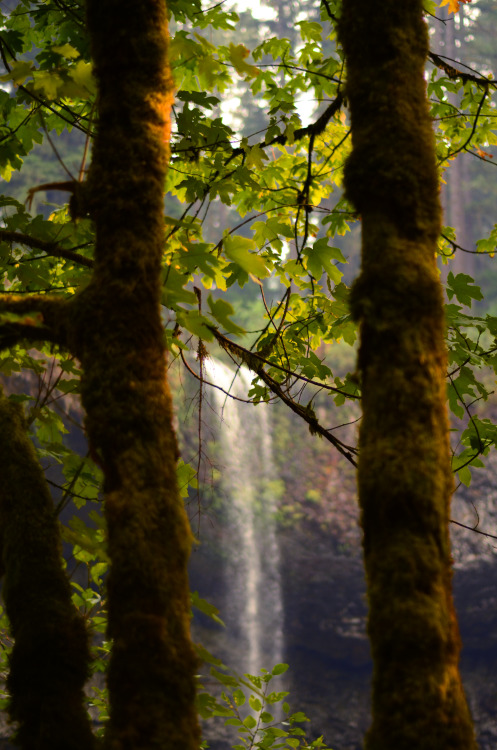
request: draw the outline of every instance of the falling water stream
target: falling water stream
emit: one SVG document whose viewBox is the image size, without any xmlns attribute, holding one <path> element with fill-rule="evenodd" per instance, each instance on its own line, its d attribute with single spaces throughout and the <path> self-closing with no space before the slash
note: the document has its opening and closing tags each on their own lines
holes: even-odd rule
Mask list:
<svg viewBox="0 0 497 750">
<path fill-rule="evenodd" d="M 210 399 L 216 413 L 217 425 L 215 429 L 220 450 L 218 464 L 221 475 L 222 506 L 220 511 L 227 530 L 223 544 L 225 559 L 225 602 L 221 614 L 228 628 L 233 630 L 237 639 L 238 662 L 235 666 L 242 672 L 258 674 L 262 666 L 269 669 L 283 660 L 283 614 L 279 550 L 276 532 L 276 504 L 271 485 L 275 478 L 272 450 L 272 440 L 268 406 L 264 404 L 252 405 L 233 400 L 226 393 L 246 400 L 252 378 L 248 370 L 243 367 L 235 371 L 216 360 L 209 360 L 206 364 L 206 379 L 220 387 L 211 390 Z"/>
</svg>

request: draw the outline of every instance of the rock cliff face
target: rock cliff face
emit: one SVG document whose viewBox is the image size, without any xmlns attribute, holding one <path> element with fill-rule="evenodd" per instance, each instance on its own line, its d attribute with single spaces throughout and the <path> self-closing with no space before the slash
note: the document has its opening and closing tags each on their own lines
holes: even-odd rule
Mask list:
<svg viewBox="0 0 497 750">
<path fill-rule="evenodd" d="M 304 711 L 312 721 L 304 727 L 311 738 L 322 735 L 333 750 L 359 750 L 369 723 L 369 701 L 371 666 L 366 628 L 367 605 L 354 489 L 353 474 L 348 465 L 341 464 L 328 447 L 307 432 L 298 422 L 279 415 L 275 420 L 280 430 L 286 421 L 285 435 L 273 435 L 273 449 L 282 487 L 279 500 L 278 535 L 283 606 L 284 659 L 291 667 L 283 678 L 292 709 Z M 463 645 L 462 671 L 482 750 L 496 750 L 497 741 L 497 541 L 453 525 L 454 587 Z M 213 507 L 201 525 L 201 544 L 193 556 L 191 567 L 191 584 L 200 594 L 220 607 L 222 615 L 230 562 L 222 555 L 224 529 L 222 505 L 217 512 Z M 451 517 L 470 526 L 476 523 L 475 505 L 480 521 L 479 529 L 497 536 L 497 460 L 490 459 L 487 469 L 475 474 L 472 487 L 457 489 Z M 239 666 L 243 659 L 235 632 L 218 630 L 212 623 L 197 618 L 194 624 L 195 635 L 228 664 Z M 221 722 L 206 726 L 206 736 L 214 750 L 225 750 L 230 746 Z M 222 460 L 219 456 L 219 471 L 223 471 Z M 274 665 L 266 663 L 259 666 L 270 668 Z M 270 640 L 271 631 L 263 635 Z"/>
<path fill-rule="evenodd" d="M 359 750 L 369 722 L 369 699 L 371 664 L 366 629 L 366 591 L 360 555 L 338 556 L 326 541 L 294 530 L 286 530 L 280 535 L 284 610 L 284 659 L 290 666 L 283 688 L 290 691 L 291 707 L 307 712 L 311 722 L 305 727 L 311 737 L 323 735 L 333 750 Z M 496 563 L 483 559 L 465 567 L 458 565 L 453 579 L 463 645 L 462 672 L 478 734 L 481 750 L 494 750 L 497 745 L 497 612 Z M 203 550 L 194 555 L 192 566 L 192 588 L 198 588 L 203 596 L 215 602 L 223 598 L 215 582 L 221 577 L 212 558 Z M 236 637 L 211 627 L 204 621 L 195 625 L 196 636 L 228 664 L 238 664 L 240 659 Z M 220 724 L 207 730 L 213 747 L 220 750 L 230 746 L 217 740 Z"/>
</svg>

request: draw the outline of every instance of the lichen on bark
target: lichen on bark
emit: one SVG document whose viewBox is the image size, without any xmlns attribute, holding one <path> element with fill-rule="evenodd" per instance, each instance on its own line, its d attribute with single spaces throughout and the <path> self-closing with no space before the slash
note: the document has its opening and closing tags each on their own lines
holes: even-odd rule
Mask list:
<svg viewBox="0 0 497 750">
<path fill-rule="evenodd" d="M 351 293 L 351 308 L 362 329 L 359 362 L 363 394 L 358 483 L 369 603 L 368 629 L 374 664 L 372 707 L 373 722 L 366 738 L 366 750 L 469 750 L 476 747 L 473 728 L 458 669 L 460 642 L 451 589 L 451 564 L 448 526 L 450 499 L 453 490 L 445 399 L 446 354 L 443 298 L 435 261 L 437 235 L 440 230 L 440 204 L 433 136 L 425 93 L 424 66 L 428 48 L 421 0 L 387 0 L 379 4 L 364 0 L 344 0 L 339 32 L 347 60 L 346 94 L 350 106 L 353 148 L 345 168 L 345 190 L 362 217 L 362 267 Z"/>
<path fill-rule="evenodd" d="M 63 567 L 60 534 L 51 496 L 33 446 L 28 437 L 21 407 L 7 399 L 0 390 L 0 474 L 2 481 L 0 496 L 0 545 L 2 572 L 4 576 L 2 592 L 14 642 L 7 685 L 10 695 L 9 715 L 17 726 L 16 743 L 25 750 L 92 750 L 93 738 L 89 717 L 85 709 L 83 687 L 88 676 L 90 658 L 87 632 L 84 621 L 72 603 L 70 585 Z"/>
</svg>

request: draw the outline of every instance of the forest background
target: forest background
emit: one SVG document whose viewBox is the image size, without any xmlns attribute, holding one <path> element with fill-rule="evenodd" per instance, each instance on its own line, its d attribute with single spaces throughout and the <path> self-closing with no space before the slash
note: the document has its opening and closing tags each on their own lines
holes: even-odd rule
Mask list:
<svg viewBox="0 0 497 750">
<path fill-rule="evenodd" d="M 255 374 L 247 397 L 255 403 L 278 398 L 309 425 L 310 431 L 355 466 L 357 453 L 354 432 L 339 433 L 338 425 L 356 421 L 361 385 L 354 361 L 358 327 L 350 311 L 349 288 L 358 271 L 360 215 L 343 193 L 343 167 L 351 148 L 343 50 L 336 37 L 341 8 L 339 2 L 267 4 L 266 19 L 221 4 L 208 7 L 180 0 L 172 4 L 170 58 L 175 90 L 165 213 L 166 240 L 162 247 L 162 324 L 167 350 L 200 382 L 198 425 L 207 387 L 205 367 L 208 354 L 245 364 Z M 55 507 L 63 539 L 86 578 L 72 576 L 72 600 L 95 635 L 107 633 L 105 580 L 108 564 L 105 519 L 92 505 L 90 514 L 80 511 L 99 497 L 103 465 L 98 449 L 82 457 L 67 443 L 68 424 L 79 413 L 80 359 L 50 331 L 48 307 L 33 300 L 47 294 L 68 301 L 88 286 L 94 263 L 94 223 L 78 203 L 90 158 L 92 137 L 99 118 L 83 5 L 53 1 L 2 6 L 1 172 L 3 183 L 0 259 L 3 266 L 1 370 L 10 393 L 9 404 L 22 404 L 39 459 L 45 467 L 58 463 L 63 477 L 55 482 Z M 458 481 L 469 486 L 474 469 L 482 469 L 497 439 L 491 406 L 496 357 L 495 279 L 490 271 L 495 248 L 494 129 L 493 78 L 496 65 L 492 41 L 494 4 L 483 2 L 424 4 L 431 31 L 426 77 L 446 221 L 438 242 L 440 267 L 447 293 L 448 400 L 453 416 L 452 467 Z M 285 702 L 283 692 L 261 697 L 272 673 L 248 680 L 223 673 L 216 661 L 212 673 L 227 690 L 224 703 L 204 695 L 199 705 L 202 714 L 226 716 L 248 742 L 305 745 L 297 712 L 287 728 L 275 726 L 266 704 Z M 196 447 L 178 463 L 178 484 L 185 499 L 190 484 L 191 514 L 198 526 L 197 484 L 206 463 L 200 430 Z M 316 496 L 308 495 L 300 508 L 281 501 L 283 518 L 298 523 L 300 513 L 315 513 Z M 92 669 L 105 672 L 111 642 L 97 635 Z M 16 616 L 4 614 L 4 661 L 7 674 Z M 103 722 L 107 716 L 108 700 L 105 688 L 98 684 L 89 700 Z M 21 725 L 27 720 L 7 694 L 14 693 L 12 680 L 4 702 Z M 251 714 L 240 714 L 244 689 L 251 692 Z M 197 595 L 192 604 L 216 618 L 216 612 Z M 344 412 L 331 429 L 326 425 L 338 406 Z M 171 375 L 179 393 L 179 374 Z"/>
</svg>

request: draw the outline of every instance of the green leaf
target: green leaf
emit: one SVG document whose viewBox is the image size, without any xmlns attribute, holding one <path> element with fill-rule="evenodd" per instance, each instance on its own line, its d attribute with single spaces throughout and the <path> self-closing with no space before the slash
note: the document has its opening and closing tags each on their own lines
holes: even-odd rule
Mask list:
<svg viewBox="0 0 497 750">
<path fill-rule="evenodd" d="M 12 63 L 10 72 L 1 76 L 0 77 L 0 81 L 11 81 L 16 85 L 20 85 L 24 83 L 28 77 L 33 74 L 33 63 L 30 61 L 24 61 L 20 60 Z"/>
<path fill-rule="evenodd" d="M 56 99 L 59 91 L 63 84 L 63 80 L 56 72 L 42 71 L 35 71 L 33 75 L 34 79 L 32 86 L 35 91 L 40 91 L 50 100 Z"/>
<path fill-rule="evenodd" d="M 79 60 L 74 67 L 69 70 L 69 76 L 73 79 L 75 83 L 87 90 L 91 94 L 96 94 L 96 82 L 92 70 L 92 64 L 83 60 Z"/>
<path fill-rule="evenodd" d="M 246 159 L 245 163 L 247 168 L 264 169 L 264 162 L 267 161 L 268 157 L 264 150 L 257 144 L 248 149 L 246 155 Z"/>
<path fill-rule="evenodd" d="M 471 482 L 471 472 L 469 468 L 469 466 L 465 466 L 457 471 L 457 472 L 459 479 L 464 485 L 469 486 Z"/>
<path fill-rule="evenodd" d="M 253 729 L 257 726 L 257 722 L 255 718 L 250 715 L 245 718 L 243 722 L 244 726 L 248 728 L 249 729 Z"/>
<path fill-rule="evenodd" d="M 303 21 L 299 21 L 294 25 L 300 27 L 301 36 L 303 40 L 321 41 L 322 36 L 323 32 L 323 28 L 321 24 L 317 22 Z"/>
<path fill-rule="evenodd" d="M 228 719 L 224 722 L 225 726 L 236 726 L 238 727 L 243 726 L 243 722 L 239 718 L 233 717 Z"/>
<path fill-rule="evenodd" d="M 271 739 L 278 738 L 285 738 L 290 734 L 286 731 L 278 727 L 271 727 L 264 730 Z M 284 747 L 283 745 L 279 745 L 276 747 Z"/>
<path fill-rule="evenodd" d="M 447 293 L 450 300 L 455 295 L 459 302 L 464 305 L 471 306 L 473 300 L 483 300 L 483 295 L 479 286 L 474 285 L 474 279 L 470 276 L 466 274 L 460 273 L 455 276 L 452 272 L 449 272 L 447 279 Z"/>
<path fill-rule="evenodd" d="M 320 238 L 314 244 L 312 248 L 305 247 L 303 251 L 303 255 L 307 261 L 307 268 L 315 279 L 319 280 L 325 271 L 331 280 L 337 285 L 340 281 L 343 274 L 332 261 L 336 260 L 342 263 L 347 262 L 339 248 L 328 246 L 328 238 Z"/>
<path fill-rule="evenodd" d="M 221 704 L 217 704 L 216 708 L 213 711 L 213 716 L 224 717 L 231 717 L 233 716 L 233 712 L 231 708 L 227 706 L 222 706 Z"/>
<path fill-rule="evenodd" d="M 249 700 L 249 704 L 252 710 L 258 712 L 262 709 L 262 704 L 260 700 L 256 697 L 254 696 L 250 696 Z"/>
<path fill-rule="evenodd" d="M 196 488 L 198 487 L 197 471 L 191 465 L 184 462 L 182 458 L 180 458 L 177 465 L 177 476 L 179 492 L 180 496 L 184 498 L 188 497 L 188 489 L 190 486 Z"/>
<path fill-rule="evenodd" d="M 192 606 L 208 616 L 210 618 L 217 623 L 224 626 L 223 622 L 219 617 L 219 611 L 216 607 L 199 596 L 198 592 L 191 592 L 190 596 Z"/>
<path fill-rule="evenodd" d="M 250 51 L 242 44 L 235 45 L 230 42 L 229 49 L 229 59 L 232 64 L 239 75 L 248 79 L 257 77 L 261 71 L 257 67 L 246 63 L 245 59 L 250 55 Z"/>
<path fill-rule="evenodd" d="M 284 673 L 288 670 L 288 664 L 284 663 L 279 663 L 274 666 L 271 673 L 275 676 L 280 675 Z"/>
<path fill-rule="evenodd" d="M 274 719 L 273 715 L 265 711 L 263 711 L 260 715 L 260 719 L 262 723 L 271 723 Z"/>
<path fill-rule="evenodd" d="M 234 677 L 230 675 L 224 674 L 220 672 L 213 667 L 212 666 L 210 673 L 214 678 L 227 687 L 238 687 L 238 680 Z"/>
<path fill-rule="evenodd" d="M 57 46 L 53 46 L 52 49 L 53 51 L 67 59 L 79 58 L 80 54 L 73 46 L 66 42 L 65 44 Z"/>
<path fill-rule="evenodd" d="M 237 706 L 242 706 L 246 703 L 246 698 L 244 692 L 240 689 L 239 688 L 232 691 L 233 698 Z"/>
<path fill-rule="evenodd" d="M 244 335 L 245 330 L 230 320 L 230 316 L 234 315 L 234 309 L 227 301 L 222 298 L 215 300 L 210 294 L 207 301 L 212 315 L 215 319 L 227 332 L 237 335 Z"/>
<path fill-rule="evenodd" d="M 209 95 L 205 92 L 191 91 L 180 91 L 176 94 L 176 98 L 189 103 L 190 101 L 199 106 L 207 108 L 211 108 L 216 107 L 220 100 L 217 97 Z"/>
<path fill-rule="evenodd" d="M 185 328 L 196 336 L 206 341 L 211 341 L 215 338 L 210 327 L 212 325 L 210 321 L 195 310 L 180 310 L 177 314 L 177 320 L 179 325 Z"/>
<path fill-rule="evenodd" d="M 218 667 L 223 668 L 223 664 L 222 661 L 213 655 L 202 645 L 197 643 L 195 645 L 195 649 L 201 661 Z"/>
<path fill-rule="evenodd" d="M 102 576 L 107 572 L 108 568 L 108 564 L 105 562 L 100 562 L 90 567 L 90 572 L 91 578 L 95 583 L 100 584 Z"/>
<path fill-rule="evenodd" d="M 197 298 L 193 291 L 184 288 L 184 285 L 188 283 L 189 277 L 189 273 L 182 273 L 173 265 L 165 267 L 163 274 L 164 282 L 164 288 L 161 297 L 162 304 L 170 308 L 174 308 L 174 306 L 181 303 L 185 303 L 193 305 L 197 304 Z"/>
<path fill-rule="evenodd" d="M 255 248 L 255 241 L 238 235 L 233 236 L 229 235 L 224 238 L 223 243 L 223 248 L 225 253 L 228 258 L 236 263 L 246 272 L 260 279 L 268 277 L 270 272 L 266 266 L 266 261 L 256 253 L 252 252 Z"/>
<path fill-rule="evenodd" d="M 290 694 L 286 691 L 275 692 L 277 691 L 273 692 L 272 692 L 267 695 L 267 703 L 272 704 L 278 703 L 288 696 Z"/>
<path fill-rule="evenodd" d="M 292 722 L 308 722 L 309 720 L 308 718 L 304 712 L 297 712 L 293 714 L 292 714 L 290 718 Z"/>
</svg>

